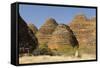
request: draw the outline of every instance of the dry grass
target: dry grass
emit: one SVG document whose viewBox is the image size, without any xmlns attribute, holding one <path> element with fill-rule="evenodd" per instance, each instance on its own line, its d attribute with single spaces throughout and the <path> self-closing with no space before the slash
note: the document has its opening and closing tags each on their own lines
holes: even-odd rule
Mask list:
<svg viewBox="0 0 100 68">
<path fill-rule="evenodd" d="M 85 55 L 81 55 L 83 56 L 79 58 L 71 56 L 47 56 L 49 55 L 41 56 L 28 56 L 20 57 L 19 60 L 20 65 L 21 64 L 34 63 L 39 63 L 46 62 L 50 62 L 63 61 L 71 61 L 84 60 L 92 60 L 96 59 L 95 55 L 83 54 Z"/>
<path fill-rule="evenodd" d="M 91 54 L 96 54 L 96 45 L 87 46 L 85 45 L 81 45 L 79 48 L 80 53 L 84 53 Z"/>
</svg>

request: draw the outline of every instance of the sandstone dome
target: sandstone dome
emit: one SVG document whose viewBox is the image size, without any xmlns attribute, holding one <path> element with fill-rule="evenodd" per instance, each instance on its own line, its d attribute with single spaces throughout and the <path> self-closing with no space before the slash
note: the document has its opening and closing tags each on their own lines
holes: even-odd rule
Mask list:
<svg viewBox="0 0 100 68">
<path fill-rule="evenodd" d="M 26 23 L 19 14 L 18 30 L 18 39 L 19 45 L 18 43 L 19 49 L 19 54 L 22 53 L 26 53 L 27 52 L 32 53 L 35 48 L 36 50 L 37 45 L 38 47 L 38 42 L 36 36 L 34 34 L 29 28 Z"/>
<path fill-rule="evenodd" d="M 36 33 L 38 30 L 36 26 L 34 24 L 30 23 L 29 25 L 28 23 L 28 27 L 32 30 L 32 32 L 36 34 Z"/>
<path fill-rule="evenodd" d="M 73 31 L 76 36 L 78 41 L 79 41 L 79 45 L 81 46 L 82 45 L 87 45 L 85 46 L 90 45 L 95 45 L 96 39 L 96 18 L 94 17 L 90 19 L 86 18 L 85 15 L 80 15 L 82 16 L 76 15 L 72 21 L 69 25 L 70 27 Z M 77 20 L 77 21 L 76 22 L 76 20 Z"/>
<path fill-rule="evenodd" d="M 48 43 L 49 40 L 53 32 L 58 24 L 57 23 L 53 18 L 48 18 L 45 23 L 41 26 L 36 35 L 38 39 L 39 43 L 39 44 L 43 44 Z"/>
<path fill-rule="evenodd" d="M 72 47 L 78 46 L 78 42 L 74 34 L 73 33 L 73 32 L 70 28 L 70 27 L 64 24 L 59 24 L 56 28 L 52 35 L 52 36 L 48 44 L 48 47 L 51 49 L 61 49 L 68 46 L 69 47 L 74 48 Z"/>
<path fill-rule="evenodd" d="M 85 15 L 83 14 L 77 14 L 72 21 L 79 23 L 81 21 L 82 22 L 87 21 L 87 19 Z"/>
</svg>

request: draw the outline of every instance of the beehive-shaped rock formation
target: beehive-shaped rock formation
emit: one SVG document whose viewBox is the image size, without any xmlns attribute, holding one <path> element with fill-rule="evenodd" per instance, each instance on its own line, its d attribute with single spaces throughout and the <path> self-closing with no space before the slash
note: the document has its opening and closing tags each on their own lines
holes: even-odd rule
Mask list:
<svg viewBox="0 0 100 68">
<path fill-rule="evenodd" d="M 48 44 L 48 46 L 50 49 L 54 49 L 58 50 L 64 48 L 66 49 L 66 47 L 72 47 L 72 48 L 76 46 L 78 47 L 78 42 L 74 34 L 73 33 L 73 32 L 70 28 L 70 27 L 64 24 L 59 24 L 61 25 L 58 25 L 53 33 L 51 38 Z"/>
<path fill-rule="evenodd" d="M 96 39 L 96 21 L 95 17 L 90 19 L 88 19 L 83 15 L 79 15 L 75 16 L 71 23 L 69 25 L 70 27 L 73 31 L 77 38 L 79 42 L 79 45 L 95 45 Z M 80 20 L 80 18 L 81 18 L 81 19 Z M 77 20 L 77 21 L 76 22 L 76 20 Z"/>
<path fill-rule="evenodd" d="M 21 17 L 19 14 L 18 27 L 18 39 L 19 45 L 18 43 L 19 47 L 19 54 L 22 53 L 32 53 L 33 50 L 38 46 L 38 42 L 37 39 L 34 34 L 29 28 L 25 22 Z"/>
<path fill-rule="evenodd" d="M 49 42 L 47 41 L 49 41 L 52 34 L 58 24 L 57 23 L 54 19 L 50 18 L 47 20 L 46 21 L 41 27 L 38 31 L 36 35 L 38 39 L 40 45 L 41 44 L 45 44 Z"/>
<path fill-rule="evenodd" d="M 29 25 L 28 23 L 28 27 L 32 30 L 35 35 L 38 30 L 36 26 L 34 24 L 30 23 Z"/>
<path fill-rule="evenodd" d="M 80 23 L 80 21 L 83 22 L 87 21 L 86 15 L 85 17 L 83 14 L 79 14 L 77 15 L 76 15 L 72 21 L 75 22 Z"/>
</svg>

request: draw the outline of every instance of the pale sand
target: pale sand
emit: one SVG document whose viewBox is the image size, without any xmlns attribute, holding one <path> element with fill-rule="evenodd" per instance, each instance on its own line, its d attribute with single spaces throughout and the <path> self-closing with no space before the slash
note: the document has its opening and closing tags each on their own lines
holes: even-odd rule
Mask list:
<svg viewBox="0 0 100 68">
<path fill-rule="evenodd" d="M 32 63 L 37 63 L 50 62 L 54 62 L 58 61 L 56 62 L 61 61 L 72 61 L 85 60 L 95 60 L 96 58 L 96 56 L 94 55 L 85 54 L 80 57 L 80 58 L 68 56 L 47 56 L 49 55 L 41 56 L 24 56 L 19 58 L 19 64 L 23 64 Z"/>
</svg>

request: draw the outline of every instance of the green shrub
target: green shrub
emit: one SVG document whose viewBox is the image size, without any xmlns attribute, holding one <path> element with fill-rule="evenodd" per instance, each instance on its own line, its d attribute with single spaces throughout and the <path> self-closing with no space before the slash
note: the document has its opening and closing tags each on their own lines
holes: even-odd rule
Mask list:
<svg viewBox="0 0 100 68">
<path fill-rule="evenodd" d="M 33 51 L 33 55 L 37 56 L 40 55 L 51 55 L 52 57 L 53 53 L 49 48 L 37 48 L 37 49 Z"/>
<path fill-rule="evenodd" d="M 53 54 L 53 52 L 48 48 L 47 44 L 41 44 L 43 45 L 39 45 L 41 46 L 37 48 L 37 49 L 33 51 L 33 55 L 37 56 L 40 55 L 48 55 L 52 56 Z"/>
</svg>

